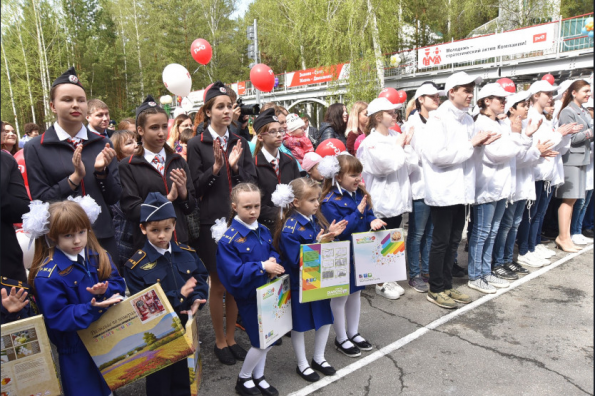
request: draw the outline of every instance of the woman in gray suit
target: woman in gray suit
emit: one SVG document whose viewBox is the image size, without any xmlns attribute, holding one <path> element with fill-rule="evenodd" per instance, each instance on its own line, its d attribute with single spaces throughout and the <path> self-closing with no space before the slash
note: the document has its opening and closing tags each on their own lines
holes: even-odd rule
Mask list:
<svg viewBox="0 0 595 396">
<path fill-rule="evenodd" d="M 586 175 L 586 168 L 590 160 L 590 145 L 593 140 L 593 130 L 591 126 L 591 115 L 581 106 L 591 97 L 591 88 L 589 83 L 582 79 L 574 82 L 569 87 L 559 115 L 560 125 L 575 123 L 583 126 L 582 131 L 572 135 L 570 149 L 562 157 L 564 168 L 564 184 L 559 187 L 556 192 L 556 197 L 563 199 L 558 211 L 559 234 L 555 241 L 557 247 L 568 252 L 575 252 L 581 250 L 571 241 L 570 228 L 573 206 L 577 199 L 585 199 Z"/>
</svg>

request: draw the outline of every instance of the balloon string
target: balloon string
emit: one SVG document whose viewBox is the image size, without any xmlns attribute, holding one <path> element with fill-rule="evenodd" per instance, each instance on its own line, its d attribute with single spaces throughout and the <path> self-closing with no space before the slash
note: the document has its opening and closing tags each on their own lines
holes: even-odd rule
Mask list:
<svg viewBox="0 0 595 396">
<path fill-rule="evenodd" d="M 194 74 L 199 70 L 200 66 L 198 67 L 197 68 L 192 74 Z"/>
</svg>

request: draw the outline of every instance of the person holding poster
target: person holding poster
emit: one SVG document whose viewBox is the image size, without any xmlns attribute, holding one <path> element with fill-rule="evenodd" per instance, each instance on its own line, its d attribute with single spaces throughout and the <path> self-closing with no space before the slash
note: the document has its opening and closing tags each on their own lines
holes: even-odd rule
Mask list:
<svg viewBox="0 0 595 396">
<path fill-rule="evenodd" d="M 338 236 L 339 240 L 346 241 L 351 241 L 353 233 L 375 230 L 387 225 L 383 220 L 375 218 L 370 196 L 361 183 L 362 179 L 361 174 L 363 167 L 360 161 L 346 152 L 337 156 L 326 156 L 319 164 L 319 171 L 325 178 L 323 188 L 321 210 L 326 219 L 336 222 L 347 220 L 346 229 Z M 330 305 L 335 319 L 333 326 L 336 334 L 335 345 L 340 352 L 350 357 L 357 357 L 361 355 L 361 350 L 368 351 L 372 349 L 372 345 L 358 333 L 361 304 L 360 296 L 362 291 L 365 287 L 356 285 L 354 276 L 353 245 L 351 245 L 350 276 L 350 296 L 332 298 Z M 347 330 L 344 324 L 347 320 Z"/>
<path fill-rule="evenodd" d="M 45 319 L 50 340 L 57 346 L 64 396 L 86 395 L 93 396 L 110 396 L 111 391 L 76 331 L 88 328 L 91 323 L 99 319 L 111 305 L 120 302 L 125 292 L 126 286 L 124 280 L 119 274 L 110 256 L 100 245 L 92 228 L 92 224 L 97 218 L 101 209 L 91 197 L 87 196 L 50 204 L 34 201 L 31 205 L 31 211 L 23 216 L 23 229 L 35 238 L 35 255 L 29 275 L 29 284 L 33 286 L 38 306 Z"/>
<path fill-rule="evenodd" d="M 125 277 L 131 294 L 136 294 L 157 283 L 161 285 L 171 305 L 185 327 L 189 315 L 195 315 L 198 309 L 204 305 L 208 297 L 207 271 L 195 250 L 186 245 L 172 241 L 177 219 L 174 204 L 159 192 L 150 192 L 140 208 L 140 229 L 147 239 L 142 249 L 137 251 L 125 265 Z M 186 360 L 181 360 L 146 377 L 146 396 L 176 395 L 187 394 L 191 391 Z"/>
<path fill-rule="evenodd" d="M 240 183 L 231 190 L 232 213 L 227 225 L 224 218 L 218 220 L 211 229 L 213 237 L 217 243 L 217 262 L 216 266 L 220 281 L 227 291 L 234 297 L 252 346 L 246 356 L 235 387 L 236 392 L 242 396 L 259 395 L 275 396 L 280 393 L 265 380 L 264 373 L 266 356 L 272 346 L 262 349 L 260 343 L 256 289 L 268 283 L 269 279 L 284 273 L 285 269 L 279 263 L 279 254 L 275 251 L 271 234 L 268 228 L 258 222 L 261 204 L 261 193 L 258 187 L 251 183 Z"/>
<path fill-rule="evenodd" d="M 281 204 L 286 208 L 283 212 L 283 218 L 275 233 L 274 240 L 275 247 L 281 252 L 282 260 L 286 273 L 290 274 L 290 288 L 293 296 L 298 296 L 301 282 L 300 271 L 300 246 L 306 244 L 330 242 L 344 231 L 347 224 L 346 219 L 329 225 L 323 215 L 318 213 L 321 190 L 320 185 L 314 180 L 310 178 L 300 178 L 292 181 L 289 185 L 292 193 Z M 326 375 L 334 375 L 336 371 L 324 358 L 325 348 L 333 318 L 329 299 L 302 303 L 295 297 L 291 299 L 293 323 L 291 338 L 297 361 L 296 372 L 306 381 L 315 382 L 321 379 L 314 369 Z M 310 330 L 315 330 L 314 355 L 310 366 L 306 358 L 305 332 Z"/>
</svg>

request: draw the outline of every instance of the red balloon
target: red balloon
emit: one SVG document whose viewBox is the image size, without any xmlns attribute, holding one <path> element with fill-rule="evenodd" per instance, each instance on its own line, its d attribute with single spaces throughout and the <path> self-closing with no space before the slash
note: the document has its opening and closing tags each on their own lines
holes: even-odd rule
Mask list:
<svg viewBox="0 0 595 396">
<path fill-rule="evenodd" d="M 398 100 L 397 103 L 405 103 L 407 100 L 407 95 L 405 91 L 401 90 L 397 91 L 398 96 Z"/>
<path fill-rule="evenodd" d="M 542 78 L 542 80 L 549 82 L 552 86 L 554 84 L 555 80 L 554 76 L 550 74 L 545 74 Z"/>
<path fill-rule="evenodd" d="M 273 70 L 268 66 L 264 64 L 257 64 L 253 66 L 250 72 L 250 80 L 254 87 L 259 90 L 263 92 L 269 92 L 273 90 L 275 82 L 275 76 Z"/>
<path fill-rule="evenodd" d="M 378 97 L 384 97 L 388 99 L 392 104 L 397 104 L 402 102 L 397 101 L 399 100 L 399 95 L 397 90 L 393 88 L 389 87 L 383 89 L 380 93 Z"/>
<path fill-rule="evenodd" d="M 496 81 L 497 83 L 501 85 L 504 90 L 511 93 L 516 93 L 516 88 L 515 84 L 511 79 L 505 78 L 501 78 Z"/>
<path fill-rule="evenodd" d="M 207 101 L 206 100 L 206 94 L 208 90 L 212 87 L 213 83 L 212 83 L 208 85 L 205 89 L 203 93 L 203 102 Z"/>
<path fill-rule="evenodd" d="M 28 183 L 28 180 L 24 155 L 24 150 L 20 150 L 14 154 L 14 157 L 17 162 L 18 166 L 19 169 L 24 180 L 24 182 L 29 198 L 32 199 L 31 196 Z"/>
<path fill-rule="evenodd" d="M 320 143 L 316 150 L 316 153 L 323 157 L 330 155 L 334 156 L 346 150 L 345 146 L 340 140 L 332 138 L 333 139 L 327 139 Z"/>
<path fill-rule="evenodd" d="M 212 57 L 212 48 L 208 41 L 200 38 L 193 41 L 191 45 L 191 54 L 195 61 L 203 65 L 205 65 L 209 63 Z"/>
</svg>

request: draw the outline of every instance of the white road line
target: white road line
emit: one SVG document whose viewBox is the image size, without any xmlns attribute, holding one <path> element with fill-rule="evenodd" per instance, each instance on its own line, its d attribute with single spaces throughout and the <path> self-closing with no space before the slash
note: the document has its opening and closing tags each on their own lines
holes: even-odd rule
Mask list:
<svg viewBox="0 0 595 396">
<path fill-rule="evenodd" d="M 413 332 L 369 355 L 337 371 L 336 375 L 332 376 L 327 376 L 316 382 L 288 395 L 291 396 L 303 396 L 308 395 L 326 386 L 367 365 L 404 346 L 434 329 L 469 311 L 474 309 L 495 298 L 533 279 L 542 275 L 547 272 L 576 257 L 593 249 L 593 244 L 578 252 L 570 254 L 563 258 L 551 264 L 533 272 L 511 283 L 509 287 L 505 289 L 500 289 L 494 294 L 485 295 L 474 301 L 448 314 L 443 316 L 423 327 Z"/>
</svg>

